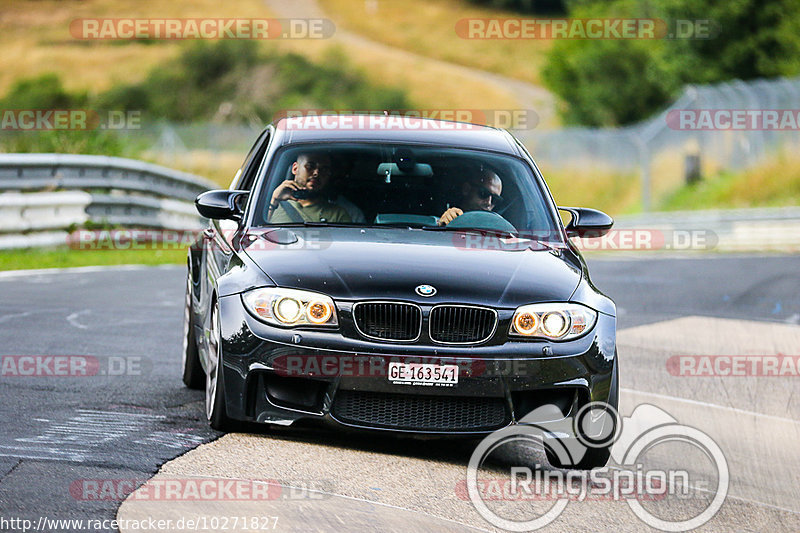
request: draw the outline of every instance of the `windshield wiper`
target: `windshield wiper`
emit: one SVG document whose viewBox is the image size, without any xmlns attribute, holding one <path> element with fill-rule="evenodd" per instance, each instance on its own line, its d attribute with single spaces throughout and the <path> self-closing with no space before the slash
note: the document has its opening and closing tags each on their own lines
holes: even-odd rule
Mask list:
<svg viewBox="0 0 800 533">
<path fill-rule="evenodd" d="M 464 232 L 495 235 L 502 236 L 517 237 L 516 233 L 504 230 L 489 229 L 485 228 L 463 227 L 433 226 L 427 225 L 419 228 L 426 231 L 460 232 Z"/>
<path fill-rule="evenodd" d="M 291 227 L 358 227 L 363 226 L 362 224 L 349 222 L 333 222 L 311 221 L 304 221 L 302 222 L 291 222 L 265 225 L 264 228 Z"/>
<path fill-rule="evenodd" d="M 481 228 L 465 227 L 456 227 L 450 228 L 446 226 L 423 226 L 421 229 L 428 231 L 437 231 L 464 232 L 474 234 L 495 236 L 499 238 L 518 239 L 521 241 L 529 241 L 550 250 L 558 250 L 560 242 L 555 242 L 544 239 L 540 239 L 533 236 L 526 236 L 522 235 L 518 232 L 514 232 Z"/>
</svg>

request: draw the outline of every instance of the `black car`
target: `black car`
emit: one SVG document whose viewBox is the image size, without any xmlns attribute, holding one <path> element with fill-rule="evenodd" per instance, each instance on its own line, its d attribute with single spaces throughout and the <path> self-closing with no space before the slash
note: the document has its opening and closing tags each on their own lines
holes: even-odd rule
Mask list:
<svg viewBox="0 0 800 533">
<path fill-rule="evenodd" d="M 283 119 L 263 130 L 228 190 L 209 191 L 196 198 L 197 209 L 211 222 L 188 254 L 183 382 L 191 388 L 204 388 L 210 426 L 224 431 L 239 421 L 285 426 L 314 422 L 362 430 L 448 436 L 480 436 L 515 423 L 540 406 L 553 406 L 556 418 L 573 416 L 584 406 L 595 401 L 616 408 L 618 401 L 615 304 L 591 283 L 585 262 L 569 236 L 606 233 L 614 221 L 602 212 L 581 208 L 557 208 L 534 161 L 523 145 L 505 130 L 453 122 L 354 115 L 312 120 L 308 117 Z M 586 455 L 581 467 L 604 464 L 609 454 L 606 446 Z M 569 211 L 572 220 L 564 228 L 558 210 Z M 574 440 L 575 434 L 548 437 Z"/>
</svg>

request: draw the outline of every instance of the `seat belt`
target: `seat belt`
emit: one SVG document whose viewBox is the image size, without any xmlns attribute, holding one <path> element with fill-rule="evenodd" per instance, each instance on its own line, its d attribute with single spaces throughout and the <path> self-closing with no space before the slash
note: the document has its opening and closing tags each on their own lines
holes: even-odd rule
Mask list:
<svg viewBox="0 0 800 533">
<path fill-rule="evenodd" d="M 297 223 L 302 223 L 306 222 L 298 210 L 287 200 L 280 201 L 280 205 L 286 212 L 292 222 Z"/>
</svg>

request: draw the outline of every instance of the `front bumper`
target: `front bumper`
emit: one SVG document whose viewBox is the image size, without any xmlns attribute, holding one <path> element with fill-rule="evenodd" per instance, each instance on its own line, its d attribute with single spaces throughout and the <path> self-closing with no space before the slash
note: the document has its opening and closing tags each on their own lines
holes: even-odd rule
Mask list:
<svg viewBox="0 0 800 533">
<path fill-rule="evenodd" d="M 584 404 L 595 401 L 610 402 L 616 409 L 615 354 L 616 318 L 601 313 L 592 331 L 582 338 L 567 342 L 517 341 L 504 337 L 513 311 L 500 312 L 497 337 L 485 345 L 468 347 L 376 342 L 349 335 L 347 305 L 340 315 L 341 331 L 279 328 L 263 323 L 247 313 L 238 294 L 220 298 L 222 364 L 227 413 L 232 419 L 287 426 L 299 422 L 314 421 L 347 428 L 423 434 L 484 435 L 513 423 L 540 406 L 554 404 L 565 419 L 575 413 Z M 459 366 L 459 383 L 447 386 L 396 384 L 387 379 L 388 362 L 451 364 Z"/>
</svg>

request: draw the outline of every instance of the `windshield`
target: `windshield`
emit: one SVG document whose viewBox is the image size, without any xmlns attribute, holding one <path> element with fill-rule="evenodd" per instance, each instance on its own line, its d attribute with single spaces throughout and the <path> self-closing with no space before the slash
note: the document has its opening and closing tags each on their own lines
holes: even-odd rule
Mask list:
<svg viewBox="0 0 800 533">
<path fill-rule="evenodd" d="M 561 240 L 560 234 L 530 168 L 522 161 L 513 157 L 472 150 L 394 144 L 337 143 L 333 144 L 296 145 L 284 149 L 277 154 L 255 204 L 254 226 L 306 224 L 340 224 L 370 226 L 389 226 L 447 231 L 484 230 L 515 234 L 530 234 L 539 240 Z"/>
</svg>

